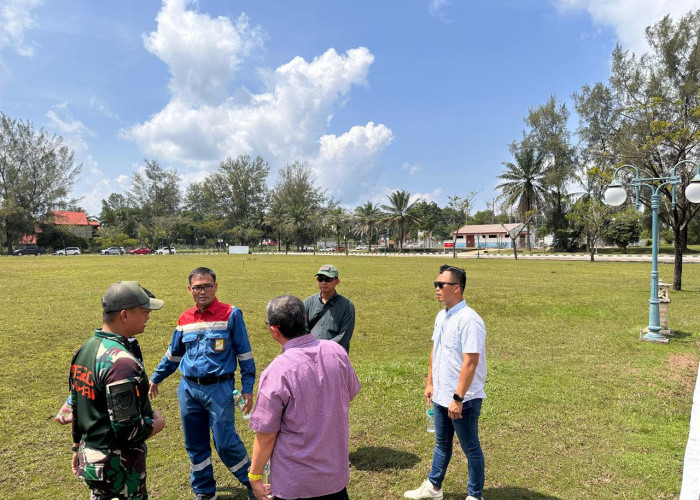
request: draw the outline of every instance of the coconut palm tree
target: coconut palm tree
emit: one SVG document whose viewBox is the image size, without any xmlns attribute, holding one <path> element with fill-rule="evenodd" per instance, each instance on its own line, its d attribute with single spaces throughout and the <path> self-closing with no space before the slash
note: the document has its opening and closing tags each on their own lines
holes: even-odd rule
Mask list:
<svg viewBox="0 0 700 500">
<path fill-rule="evenodd" d="M 368 251 L 371 252 L 371 242 L 373 233 L 376 225 L 380 220 L 382 216 L 382 212 L 377 204 L 373 204 L 370 200 L 364 204 L 355 208 L 355 218 L 356 224 L 354 229 L 354 233 L 361 238 L 366 235 L 368 242 Z"/>
<path fill-rule="evenodd" d="M 390 205 L 380 205 L 384 211 L 382 221 L 390 225 L 395 226 L 398 234 L 400 251 L 403 249 L 403 242 L 407 227 L 419 220 L 411 210 L 416 201 L 410 203 L 410 193 L 402 190 L 398 190 L 388 195 Z"/>
<path fill-rule="evenodd" d="M 517 205 L 518 216 L 526 225 L 528 233 L 527 244 L 527 250 L 531 249 L 530 236 L 530 222 L 537 209 L 542 203 L 547 194 L 544 184 L 545 171 L 544 164 L 544 155 L 536 152 L 533 148 L 524 147 L 519 149 L 514 148 L 513 153 L 516 162 L 503 162 L 507 170 L 497 178 L 505 181 L 495 187 L 503 192 L 499 197 L 504 200 L 505 205 L 510 206 Z"/>
</svg>

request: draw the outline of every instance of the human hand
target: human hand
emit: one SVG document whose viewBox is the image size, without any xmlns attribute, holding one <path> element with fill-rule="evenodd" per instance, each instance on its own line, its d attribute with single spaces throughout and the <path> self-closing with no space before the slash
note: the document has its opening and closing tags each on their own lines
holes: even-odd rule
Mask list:
<svg viewBox="0 0 700 500">
<path fill-rule="evenodd" d="M 71 464 L 72 471 L 74 475 L 78 475 L 79 459 L 79 453 L 74 451 Z"/>
<path fill-rule="evenodd" d="M 159 384 L 157 384 L 153 382 L 149 382 L 149 390 L 148 394 L 151 399 L 155 399 L 159 394 Z"/>
<path fill-rule="evenodd" d="M 271 494 L 270 484 L 263 484 L 262 481 L 255 481 L 251 480 L 250 483 L 256 498 L 259 500 L 268 500 L 274 498 Z"/>
<path fill-rule="evenodd" d="M 448 408 L 448 417 L 453 420 L 462 418 L 462 413 L 463 401 L 456 402 L 458 401 L 453 401 Z"/>
<path fill-rule="evenodd" d="M 253 395 L 244 393 L 242 395 L 245 401 L 245 405 L 242 410 L 244 414 L 248 414 L 252 411 L 253 407 Z"/>
<path fill-rule="evenodd" d="M 424 394 L 427 406 L 431 406 L 432 402 L 432 397 L 434 389 L 432 384 L 426 384 Z"/>
</svg>

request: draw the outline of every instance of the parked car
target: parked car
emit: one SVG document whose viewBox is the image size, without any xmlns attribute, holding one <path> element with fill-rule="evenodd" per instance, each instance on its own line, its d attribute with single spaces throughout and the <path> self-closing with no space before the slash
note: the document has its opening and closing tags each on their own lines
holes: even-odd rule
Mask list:
<svg viewBox="0 0 700 500">
<path fill-rule="evenodd" d="M 14 250 L 12 254 L 17 256 L 26 255 L 34 255 L 36 256 L 45 253 L 45 250 L 40 248 L 35 245 L 30 245 L 23 248 Z"/>
<path fill-rule="evenodd" d="M 336 247 L 332 246 L 328 246 L 330 247 L 326 247 L 318 249 L 318 252 L 334 252 L 336 251 Z"/>
<path fill-rule="evenodd" d="M 176 254 L 176 249 L 173 247 L 162 247 L 153 252 L 156 254 L 164 255 L 165 254 Z"/>
<path fill-rule="evenodd" d="M 117 255 L 124 254 L 126 253 L 124 247 L 110 247 L 103 249 L 99 252 L 103 255 Z"/>
<path fill-rule="evenodd" d="M 55 252 L 55 255 L 80 255 L 81 253 L 80 248 L 76 247 L 65 247 L 64 249 L 60 249 Z"/>
<path fill-rule="evenodd" d="M 151 253 L 151 249 L 147 247 L 139 247 L 129 251 L 129 254 L 149 254 Z"/>
<path fill-rule="evenodd" d="M 355 250 L 360 251 L 364 251 L 368 250 L 368 246 L 366 245 L 357 245 L 355 248 Z"/>
</svg>

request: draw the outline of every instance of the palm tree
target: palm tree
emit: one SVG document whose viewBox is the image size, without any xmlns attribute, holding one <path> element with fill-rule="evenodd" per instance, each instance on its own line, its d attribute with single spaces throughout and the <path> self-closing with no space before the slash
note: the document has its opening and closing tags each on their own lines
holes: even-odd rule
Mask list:
<svg viewBox="0 0 700 500">
<path fill-rule="evenodd" d="M 355 208 L 355 216 L 356 224 L 353 232 L 361 238 L 366 234 L 368 241 L 368 251 L 371 252 L 371 243 L 373 231 L 377 223 L 381 218 L 382 214 L 378 205 L 368 201 L 364 204 Z"/>
<path fill-rule="evenodd" d="M 416 201 L 410 203 L 410 193 L 402 190 L 393 192 L 388 196 L 390 205 L 380 205 L 384 211 L 382 221 L 388 224 L 396 227 L 398 235 L 400 251 L 403 249 L 403 242 L 407 227 L 419 220 L 411 210 Z"/>
<path fill-rule="evenodd" d="M 513 153 L 516 163 L 504 162 L 507 171 L 497 177 L 505 181 L 495 187 L 503 192 L 499 198 L 503 199 L 507 206 L 517 205 L 518 215 L 526 225 L 528 233 L 527 244 L 527 249 L 531 251 L 530 234 L 530 222 L 537 208 L 541 205 L 547 194 L 544 184 L 544 154 L 536 153 L 533 148 L 514 149 Z"/>
</svg>

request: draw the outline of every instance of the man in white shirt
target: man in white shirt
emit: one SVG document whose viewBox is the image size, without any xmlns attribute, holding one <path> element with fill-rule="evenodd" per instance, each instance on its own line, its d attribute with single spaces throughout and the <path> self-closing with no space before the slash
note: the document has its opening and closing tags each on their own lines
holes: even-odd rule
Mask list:
<svg viewBox="0 0 700 500">
<path fill-rule="evenodd" d="M 404 497 L 412 499 L 443 498 L 442 485 L 452 453 L 454 433 L 458 435 L 460 444 L 467 458 L 469 475 L 467 500 L 481 500 L 484 483 L 484 458 L 478 435 L 478 422 L 482 401 L 486 396 L 484 389 L 486 374 L 485 346 L 486 332 L 483 320 L 474 310 L 467 306 L 463 296 L 466 283 L 466 274 L 463 269 L 443 264 L 437 280 L 434 284 L 437 299 L 446 306 L 436 316 L 432 338 L 433 347 L 430 357 L 430 368 L 424 393 L 427 405 L 433 405 L 435 421 L 435 444 L 431 469 L 427 479 L 417 489 L 404 492 Z"/>
</svg>

